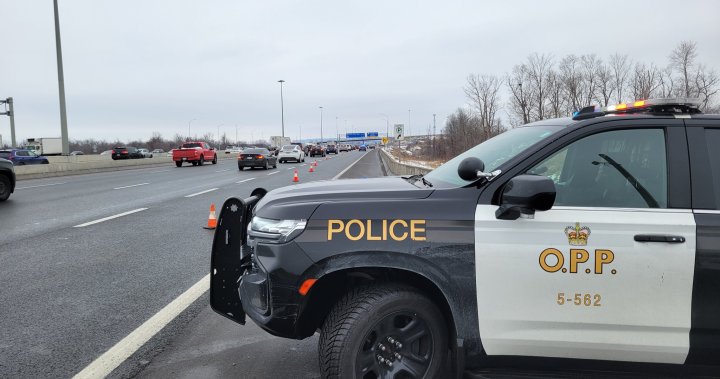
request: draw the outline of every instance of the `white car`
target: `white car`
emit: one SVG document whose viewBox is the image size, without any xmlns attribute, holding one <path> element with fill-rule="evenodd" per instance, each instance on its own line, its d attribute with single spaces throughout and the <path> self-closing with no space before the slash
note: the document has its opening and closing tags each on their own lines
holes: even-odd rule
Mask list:
<svg viewBox="0 0 720 379">
<path fill-rule="evenodd" d="M 303 150 L 297 145 L 285 145 L 279 150 L 278 155 L 278 162 L 283 163 L 292 160 L 296 162 L 305 162 L 305 154 Z"/>
<path fill-rule="evenodd" d="M 139 148 L 138 151 L 139 152 L 143 155 L 144 158 L 152 158 L 153 156 L 153 155 L 148 149 L 144 148 Z"/>
<path fill-rule="evenodd" d="M 227 146 L 225 150 L 225 154 L 238 154 L 242 153 L 242 148 L 239 146 Z"/>
</svg>

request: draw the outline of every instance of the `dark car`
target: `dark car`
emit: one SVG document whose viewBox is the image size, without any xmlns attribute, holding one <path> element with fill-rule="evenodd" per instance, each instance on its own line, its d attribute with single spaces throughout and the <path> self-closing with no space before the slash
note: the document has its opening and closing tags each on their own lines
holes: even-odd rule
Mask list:
<svg viewBox="0 0 720 379">
<path fill-rule="evenodd" d="M 337 146 L 333 144 L 329 144 L 328 146 L 327 144 L 326 153 L 329 154 L 338 154 L 338 148 Z"/>
<path fill-rule="evenodd" d="M 360 145 L 359 149 L 357 150 L 362 151 L 367 151 L 367 146 L 365 145 Z"/>
<path fill-rule="evenodd" d="M 321 145 L 317 144 L 315 145 L 311 145 L 309 149 L 308 155 L 312 157 L 318 156 L 325 157 L 326 153 L 326 152 L 325 148 Z"/>
<path fill-rule="evenodd" d="M 6 150 L 0 150 L 0 158 L 6 159 L 10 161 L 15 165 L 43 164 L 48 164 L 49 162 L 47 157 L 39 155 L 37 155 L 34 151 L 26 149 L 10 149 Z"/>
<path fill-rule="evenodd" d="M 11 193 L 13 193 L 15 188 L 16 178 L 14 171 L 14 167 L 12 162 L 8 160 L 4 159 L 0 159 L 0 201 L 4 201 L 8 199 Z"/>
<path fill-rule="evenodd" d="M 245 167 L 251 167 L 249 168 L 260 167 L 267 170 L 271 166 L 276 169 L 277 165 L 277 156 L 274 156 L 267 148 L 253 148 L 249 149 L 245 149 L 242 153 L 238 155 L 238 170 L 243 171 Z"/>
<path fill-rule="evenodd" d="M 112 158 L 113 160 L 124 159 L 140 159 L 145 158 L 143 154 L 138 148 L 127 146 L 129 147 L 116 147 L 113 149 Z"/>
</svg>

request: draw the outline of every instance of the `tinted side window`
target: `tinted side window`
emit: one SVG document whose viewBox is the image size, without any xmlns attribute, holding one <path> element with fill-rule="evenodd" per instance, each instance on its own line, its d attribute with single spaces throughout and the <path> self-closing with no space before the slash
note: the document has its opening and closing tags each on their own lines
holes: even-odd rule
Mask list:
<svg viewBox="0 0 720 379">
<path fill-rule="evenodd" d="M 643 208 L 667 208 L 667 165 L 664 129 L 629 129 L 604 132 L 589 136 L 572 143 L 531 169 L 528 173 L 547 176 L 554 181 L 557 193 L 555 205 L 564 206 Z"/>
<path fill-rule="evenodd" d="M 710 171 L 707 175 L 711 176 L 713 191 L 715 209 L 720 209 L 720 129 L 708 129 L 705 130 L 705 138 L 707 146 L 707 150 L 709 161 Z"/>
</svg>

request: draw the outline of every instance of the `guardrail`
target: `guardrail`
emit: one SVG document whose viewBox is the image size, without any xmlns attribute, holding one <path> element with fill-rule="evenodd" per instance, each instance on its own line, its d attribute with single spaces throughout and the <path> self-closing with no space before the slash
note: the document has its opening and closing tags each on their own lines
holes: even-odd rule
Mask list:
<svg viewBox="0 0 720 379">
<path fill-rule="evenodd" d="M 15 166 L 15 172 L 18 179 L 29 179 L 70 175 L 109 171 L 125 170 L 154 165 L 165 165 L 174 167 L 172 159 L 164 154 L 152 158 L 134 159 L 112 160 L 110 156 L 92 155 L 64 156 L 54 156 L 48 157 L 50 164 L 42 164 L 19 166 Z M 219 151 L 217 159 L 236 159 L 236 154 L 225 154 Z"/>
<path fill-rule="evenodd" d="M 380 156 L 384 164 L 388 170 L 390 174 L 398 176 L 401 175 L 415 175 L 417 174 L 424 175 L 431 171 L 431 169 L 424 167 L 408 163 L 404 163 L 397 160 L 386 152 L 384 149 L 380 149 Z"/>
</svg>

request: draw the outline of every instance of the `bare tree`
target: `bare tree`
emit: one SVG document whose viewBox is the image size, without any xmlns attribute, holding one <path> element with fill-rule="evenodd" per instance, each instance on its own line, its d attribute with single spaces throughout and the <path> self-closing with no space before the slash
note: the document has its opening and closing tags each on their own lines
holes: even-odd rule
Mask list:
<svg viewBox="0 0 720 379">
<path fill-rule="evenodd" d="M 531 112 L 534 106 L 534 101 L 535 97 L 528 67 L 524 64 L 514 66 L 512 72 L 506 76 L 506 82 L 510 93 L 509 108 L 512 125 L 524 124 L 528 123 L 532 120 L 531 116 Z"/>
<path fill-rule="evenodd" d="M 556 71 L 550 70 L 547 75 L 548 101 L 547 116 L 555 118 L 562 117 L 564 114 L 565 100 L 563 90 L 563 83 Z"/>
<path fill-rule="evenodd" d="M 675 96 L 677 92 L 677 88 L 675 86 L 675 82 L 673 78 L 672 68 L 668 67 L 667 68 L 659 71 L 659 85 L 657 89 L 657 96 L 664 98 L 669 98 Z"/>
<path fill-rule="evenodd" d="M 534 53 L 528 57 L 528 62 L 526 66 L 528 71 L 529 79 L 532 86 L 532 93 L 535 97 L 533 101 L 536 109 L 535 112 L 534 119 L 539 120 L 546 118 L 545 111 L 548 93 L 548 82 L 547 84 L 549 70 L 552 70 L 553 62 L 552 56 L 543 54 Z"/>
<path fill-rule="evenodd" d="M 699 65 L 695 75 L 694 84 L 695 88 L 697 88 L 698 97 L 703 101 L 701 110 L 702 109 L 707 112 L 718 110 L 718 105 L 713 106 L 713 98 L 717 95 L 720 90 L 720 79 L 714 70 L 707 70 L 704 65 Z"/>
<path fill-rule="evenodd" d="M 499 127 L 499 121 L 496 116 L 497 112 L 500 107 L 500 99 L 499 94 L 501 83 L 499 79 L 493 75 L 470 75 L 467 79 L 467 83 L 464 90 L 479 120 L 480 126 L 484 139 L 490 138 L 500 132 Z"/>
<path fill-rule="evenodd" d="M 576 56 L 571 54 L 563 58 L 559 63 L 560 76 L 563 86 L 565 99 L 565 103 L 568 109 L 569 113 L 579 109 L 584 106 L 582 97 L 584 92 L 583 85 L 583 72 L 581 66 L 581 59 Z"/>
<path fill-rule="evenodd" d="M 581 107 L 587 106 L 592 104 L 596 97 L 596 93 L 598 84 L 597 77 L 597 72 L 600 62 L 595 54 L 591 54 L 587 55 L 580 56 L 581 68 L 581 77 L 582 79 L 580 88 L 582 88 Z"/>
<path fill-rule="evenodd" d="M 672 52 L 669 57 L 671 67 L 678 72 L 680 76 L 679 85 L 682 90 L 681 96 L 692 97 L 696 92 L 693 87 L 692 71 L 696 63 L 697 53 L 697 47 L 695 42 L 689 41 L 682 41 Z"/>
<path fill-rule="evenodd" d="M 611 55 L 609 64 L 613 75 L 616 98 L 616 103 L 622 103 L 625 99 L 625 90 L 628 83 L 631 67 L 631 63 L 627 55 L 616 54 Z"/>
<path fill-rule="evenodd" d="M 640 62 L 636 63 L 632 79 L 632 90 L 634 99 L 647 99 L 653 97 L 656 90 L 660 85 L 661 71 L 653 64 L 646 65 Z"/>
<path fill-rule="evenodd" d="M 612 96 L 615 91 L 616 82 L 613 75 L 613 71 L 610 65 L 606 64 L 601 60 L 598 60 L 598 64 L 596 68 L 597 88 L 596 95 L 597 99 L 601 106 L 608 106 Z"/>
</svg>

